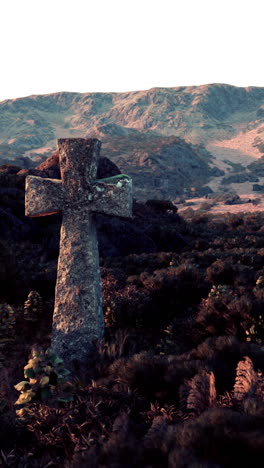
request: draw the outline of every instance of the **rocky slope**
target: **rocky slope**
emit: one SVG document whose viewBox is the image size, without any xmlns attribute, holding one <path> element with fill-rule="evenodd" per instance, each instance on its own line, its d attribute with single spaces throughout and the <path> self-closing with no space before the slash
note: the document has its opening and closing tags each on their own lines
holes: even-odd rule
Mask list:
<svg viewBox="0 0 264 468">
<path fill-rule="evenodd" d="M 253 184 L 264 185 L 264 179 L 262 175 L 264 163 L 261 157 L 264 153 L 264 88 L 241 88 L 220 84 L 192 87 L 166 88 L 155 88 L 145 91 L 121 93 L 72 93 L 64 92 L 3 101 L 0 105 L 0 164 L 11 162 L 24 167 L 36 166 L 53 153 L 56 148 L 56 139 L 62 137 L 97 137 L 103 142 L 102 155 L 110 158 L 120 169 L 133 177 L 135 197 L 144 200 L 148 198 L 158 197 L 174 199 L 178 195 L 195 190 L 201 193 L 200 188 L 207 184 L 214 191 L 233 189 L 240 193 L 253 189 Z"/>
</svg>

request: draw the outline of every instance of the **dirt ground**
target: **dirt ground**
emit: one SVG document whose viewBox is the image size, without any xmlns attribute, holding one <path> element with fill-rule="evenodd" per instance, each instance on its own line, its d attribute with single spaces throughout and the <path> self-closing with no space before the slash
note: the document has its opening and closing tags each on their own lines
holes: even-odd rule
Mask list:
<svg viewBox="0 0 264 468">
<path fill-rule="evenodd" d="M 177 204 L 178 212 L 183 214 L 184 210 L 191 208 L 196 211 L 197 210 L 208 212 L 211 214 L 236 213 L 243 213 L 262 211 L 264 210 L 264 194 L 254 194 L 250 193 L 248 194 L 241 194 L 240 197 L 241 200 L 239 204 L 227 205 L 223 202 L 217 202 L 213 199 L 203 197 L 201 198 L 194 198 L 186 200 L 184 204 Z M 188 202 L 189 206 L 185 204 Z"/>
</svg>

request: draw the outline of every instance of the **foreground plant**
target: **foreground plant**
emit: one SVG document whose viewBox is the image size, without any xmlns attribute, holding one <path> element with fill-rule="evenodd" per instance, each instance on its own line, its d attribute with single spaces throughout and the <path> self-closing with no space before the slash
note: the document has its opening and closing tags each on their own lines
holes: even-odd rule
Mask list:
<svg viewBox="0 0 264 468">
<path fill-rule="evenodd" d="M 72 394 L 73 388 L 71 383 L 66 379 L 69 377 L 70 373 L 64 366 L 63 360 L 49 349 L 46 350 L 33 348 L 31 357 L 24 369 L 24 375 L 25 379 L 13 387 L 21 393 L 15 404 L 17 408 L 17 414 L 22 416 L 24 413 L 24 406 L 31 403 L 38 402 L 45 402 L 49 400 L 52 402 L 68 402 L 73 400 L 73 396 Z"/>
<path fill-rule="evenodd" d="M 263 309 L 264 287 L 264 276 L 260 275 L 256 281 L 256 285 L 253 290 L 255 296 L 259 303 L 258 312 L 251 316 L 251 321 L 245 332 L 247 336 L 246 339 L 248 342 L 252 342 L 261 345 L 264 343 L 264 315 L 262 311 Z"/>
<path fill-rule="evenodd" d="M 43 311 L 43 303 L 42 299 L 40 295 L 37 291 L 32 290 L 28 295 L 26 302 L 25 300 L 24 309 L 24 319 L 28 321 L 36 321 L 40 318 Z"/>
</svg>

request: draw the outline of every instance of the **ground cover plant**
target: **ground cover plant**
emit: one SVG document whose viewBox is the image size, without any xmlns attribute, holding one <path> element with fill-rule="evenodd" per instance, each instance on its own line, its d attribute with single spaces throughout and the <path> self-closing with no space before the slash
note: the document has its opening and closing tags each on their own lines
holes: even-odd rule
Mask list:
<svg viewBox="0 0 264 468">
<path fill-rule="evenodd" d="M 97 348 L 97 356 L 84 375 L 69 375 L 59 358 L 49 353 L 55 281 L 59 218 L 52 218 L 50 224 L 43 220 L 25 220 L 22 209 L 6 194 L 0 207 L 5 216 L 1 217 L 0 322 L 0 458 L 2 466 L 18 467 L 165 467 L 261 467 L 264 454 L 264 321 L 264 236 L 262 212 L 213 216 L 208 213 L 187 212 L 181 216 L 167 203 L 134 203 L 134 215 L 130 225 L 98 219 L 98 229 L 104 231 L 99 240 L 105 323 L 105 339 Z M 8 172 L 7 183 L 23 193 L 23 183 Z M 116 235 L 122 247 L 117 250 Z"/>
</svg>

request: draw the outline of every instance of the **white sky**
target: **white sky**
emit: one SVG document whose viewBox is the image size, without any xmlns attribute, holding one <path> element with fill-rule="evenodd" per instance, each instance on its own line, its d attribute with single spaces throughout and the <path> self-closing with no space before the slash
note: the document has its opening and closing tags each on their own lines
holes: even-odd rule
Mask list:
<svg viewBox="0 0 264 468">
<path fill-rule="evenodd" d="M 96 92 L 144 90 L 153 87 L 169 87 L 218 83 L 226 83 L 238 86 L 264 86 L 264 67 L 263 0 L 75 0 L 0 0 L 0 42 L 1 46 L 0 101 L 9 98 L 63 91 Z"/>
</svg>

